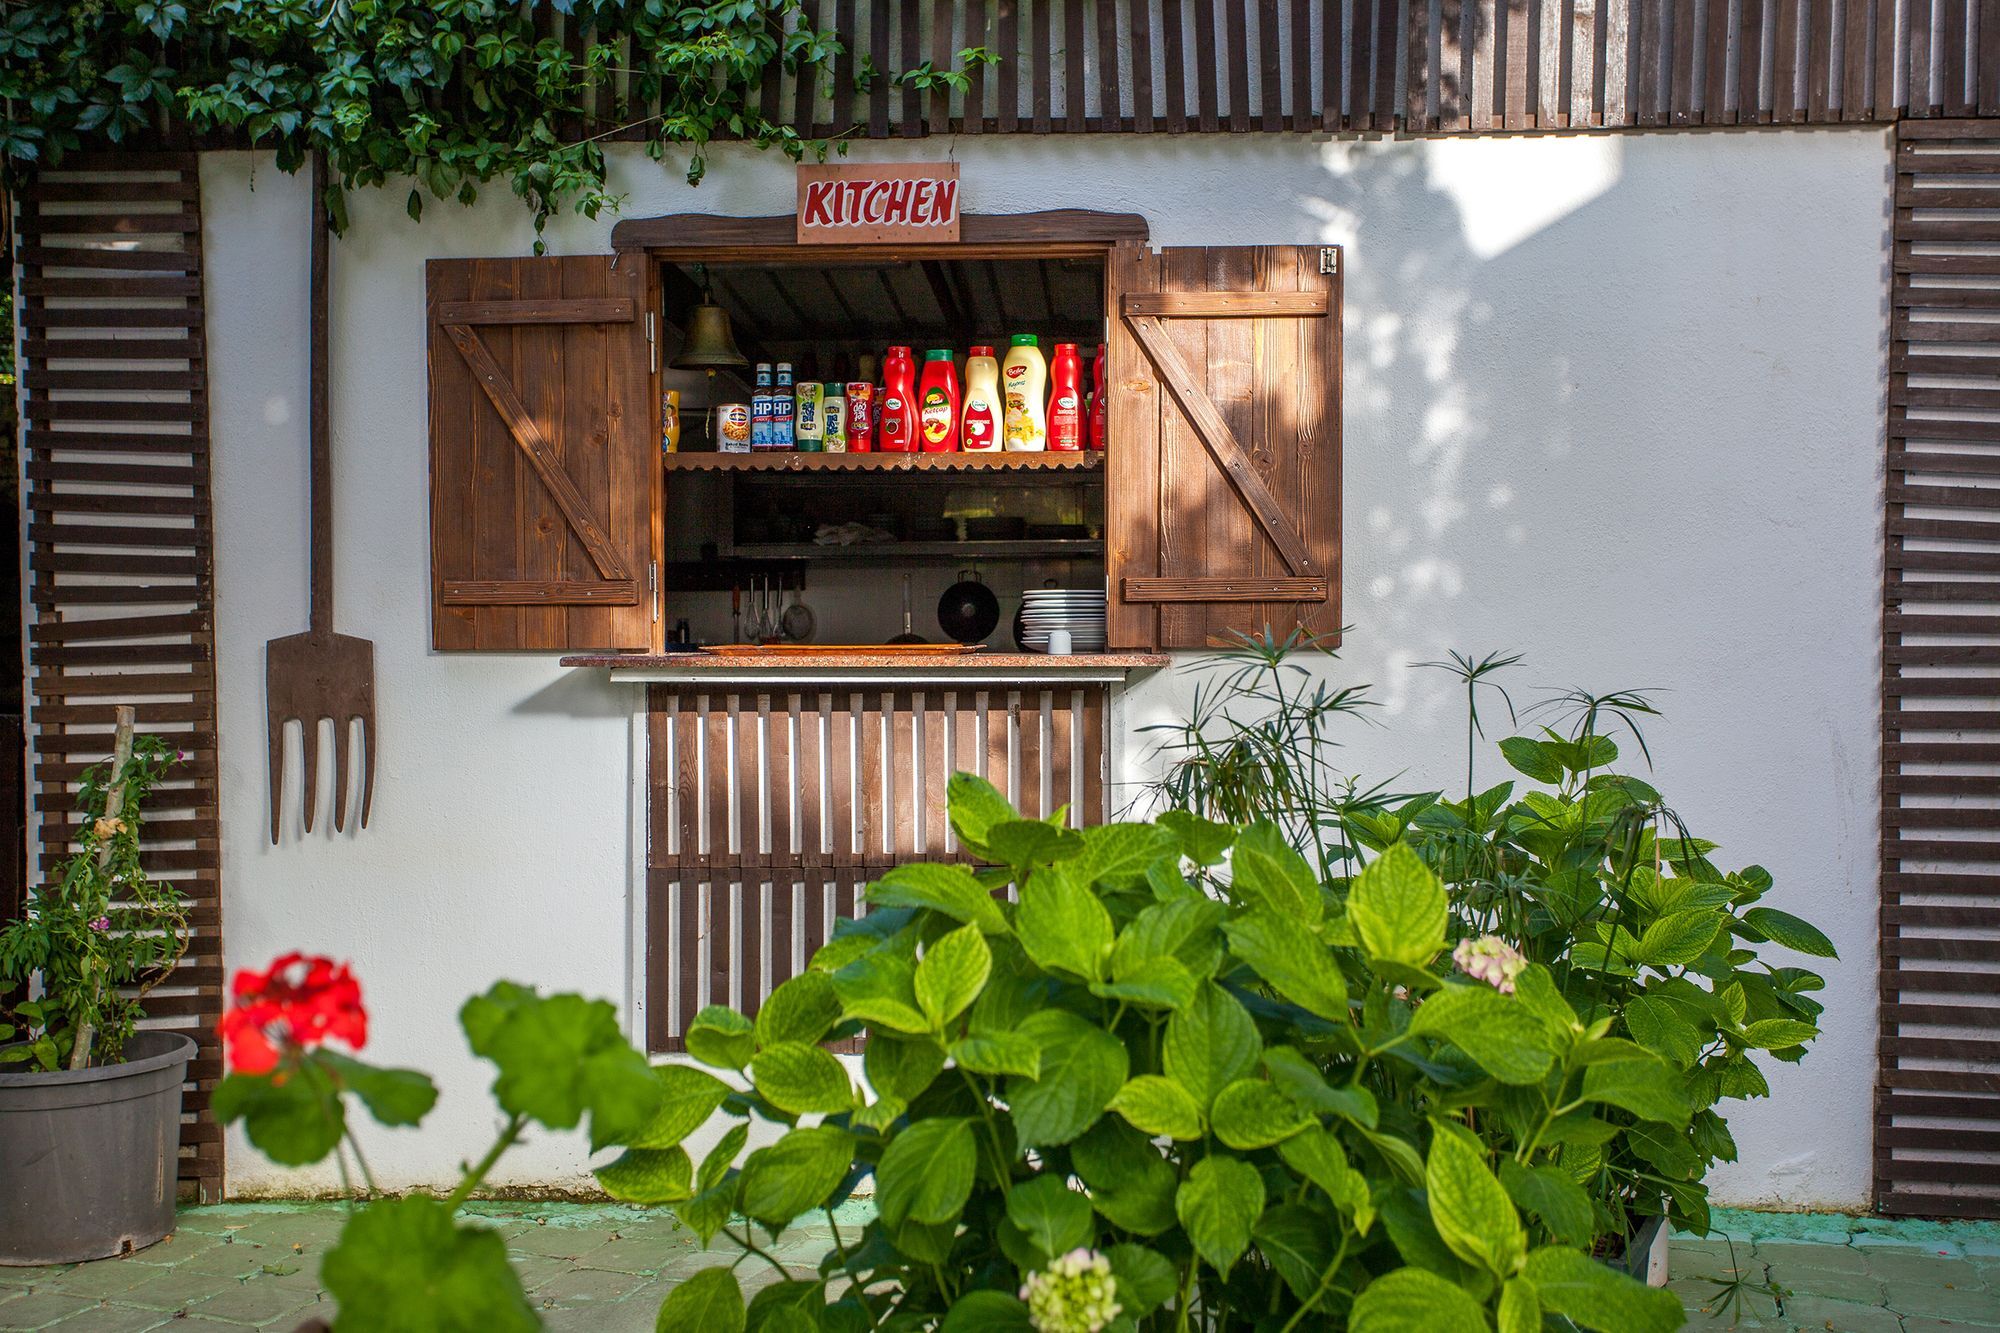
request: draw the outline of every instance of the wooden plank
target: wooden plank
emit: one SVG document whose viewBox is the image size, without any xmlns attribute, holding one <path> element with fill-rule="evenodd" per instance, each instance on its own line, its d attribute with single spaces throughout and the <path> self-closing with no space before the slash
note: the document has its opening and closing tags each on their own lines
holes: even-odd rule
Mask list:
<svg viewBox="0 0 2000 1333">
<path fill-rule="evenodd" d="M 1313 94 L 1312 32 L 1313 32 L 1312 0 L 1292 0 L 1289 13 L 1287 90 L 1289 111 L 1286 116 L 1286 127 L 1298 130 L 1312 129 L 1321 119 Z M 1355 0 L 1355 8 L 1362 11 L 1369 7 L 1369 0 Z M 1337 84 L 1332 86 L 1331 96 L 1337 101 L 1340 92 Z M 1365 70 L 1356 83 L 1366 86 Z M 1135 30 L 1144 28 L 1141 23 L 1134 25 Z"/>
<path fill-rule="evenodd" d="M 1215 0 L 1194 0 L 1193 20 L 1194 24 L 1193 56 L 1196 76 L 1198 127 L 1202 132 L 1215 132 L 1222 125 L 1219 113 L 1218 70 L 1223 56 L 1218 44 Z"/>
<path fill-rule="evenodd" d="M 1151 133 L 1158 125 L 1155 102 L 1152 64 L 1153 36 L 1154 32 L 1151 5 L 1139 0 L 1130 10 L 1129 45 L 1132 73 L 1131 84 L 1133 111 L 1132 126 L 1135 133 Z"/>
<path fill-rule="evenodd" d="M 1064 26 L 1064 42 L 1061 63 L 1063 74 L 1064 102 L 1064 130 L 1073 133 L 1085 132 L 1089 127 L 1087 112 L 1087 55 L 1085 5 L 1079 0 L 1064 0 L 1062 7 Z"/>
<path fill-rule="evenodd" d="M 1932 51 L 1932 0 L 1903 0 L 1906 8 L 1905 76 L 1907 80 L 1908 95 L 1905 110 L 1907 115 L 1925 117 L 1937 115 L 1939 98 L 1930 76 Z"/>
<path fill-rule="evenodd" d="M 1330 311 L 1330 299 L 1324 291 L 1139 291 L 1123 294 L 1118 305 L 1124 315 L 1216 319 L 1324 316 Z"/>
<path fill-rule="evenodd" d="M 1097 128 L 1107 131 L 1119 130 L 1126 122 L 1123 113 L 1120 71 L 1120 28 L 1117 6 L 1110 0 L 1097 0 L 1094 5 L 1096 21 L 1095 46 L 1092 53 L 1097 74 L 1098 112 L 1095 122 Z M 1144 22 L 1134 22 L 1131 26 L 1135 31 L 1144 29 Z"/>
<path fill-rule="evenodd" d="M 1168 134 L 1184 133 L 1188 127 L 1189 111 L 1186 83 L 1186 53 L 1185 34 L 1188 18 L 1183 0 L 1160 0 L 1162 13 L 1161 38 L 1163 55 L 1164 123 Z"/>
<path fill-rule="evenodd" d="M 442 325 L 508 325 L 630 323 L 636 316 L 635 304 L 630 298 L 553 298 L 547 299 L 447 301 L 438 303 L 433 320 Z"/>
<path fill-rule="evenodd" d="M 1278 132 L 1285 128 L 1283 107 L 1285 78 L 1280 27 L 1280 6 L 1277 0 L 1259 0 L 1257 8 L 1259 99 L 1261 105 L 1260 128 L 1267 132 Z"/>
<path fill-rule="evenodd" d="M 1019 30 L 1018 9 L 1023 0 L 996 0 L 996 21 L 1000 59 L 997 69 L 996 129 L 1003 134 L 1013 133 L 1019 126 L 1019 70 L 1021 66 L 1021 47 Z M 882 0 L 876 0 L 878 12 Z"/>
<path fill-rule="evenodd" d="M 870 89 L 869 120 L 869 136 L 878 139 L 888 137 L 890 100 L 893 92 L 893 64 L 891 56 L 891 38 L 892 10 L 896 0 L 870 0 L 870 61 L 875 74 Z M 1002 76 L 1004 88 L 1013 63 L 1010 59 L 1003 63 Z M 1003 101 L 1003 129 L 1009 128 L 1005 122 L 1005 105 Z M 613 244 L 618 247 L 618 239 L 614 232 Z"/>
<path fill-rule="evenodd" d="M 1055 14 L 1054 0 L 1033 0 L 1034 16 L 1031 34 L 1032 50 L 1028 70 L 1032 83 L 1032 127 L 1035 134 L 1049 134 L 1053 127 L 1053 89 L 1057 78 L 1053 54 Z"/>
</svg>

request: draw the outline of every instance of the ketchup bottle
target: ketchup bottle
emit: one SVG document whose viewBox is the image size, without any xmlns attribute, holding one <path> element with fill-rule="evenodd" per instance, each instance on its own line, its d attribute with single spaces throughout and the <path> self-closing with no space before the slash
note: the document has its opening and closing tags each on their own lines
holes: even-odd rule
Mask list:
<svg viewBox="0 0 2000 1333">
<path fill-rule="evenodd" d="M 1107 368 L 1107 349 L 1105 344 L 1099 343 L 1093 363 L 1093 387 L 1088 414 L 1087 447 L 1095 451 L 1102 451 L 1105 447 L 1106 435 L 1106 413 L 1105 392 Z"/>
<path fill-rule="evenodd" d="M 1084 418 L 1080 380 L 1081 368 L 1076 344 L 1057 343 L 1050 364 L 1051 393 L 1048 410 L 1048 450 L 1074 452 L 1083 449 Z"/>
<path fill-rule="evenodd" d="M 883 368 L 883 389 L 876 445 L 883 452 L 916 452 L 918 436 L 913 363 L 908 346 L 895 346 L 888 349 Z"/>
<path fill-rule="evenodd" d="M 961 391 L 953 354 L 949 349 L 935 349 L 927 351 L 917 397 L 921 452 L 953 452 L 958 450 Z"/>
</svg>

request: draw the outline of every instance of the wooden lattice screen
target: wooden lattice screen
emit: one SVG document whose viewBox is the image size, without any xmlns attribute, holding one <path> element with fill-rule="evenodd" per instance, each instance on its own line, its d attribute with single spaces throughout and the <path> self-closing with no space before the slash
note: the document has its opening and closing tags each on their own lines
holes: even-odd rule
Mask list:
<svg viewBox="0 0 2000 1333">
<path fill-rule="evenodd" d="M 706 1004 L 721 1003 L 752 1013 L 771 988 L 793 975 L 828 937 L 836 917 L 861 915 L 860 892 L 875 875 L 902 861 L 964 856 L 945 818 L 944 787 L 953 771 L 978 772 L 1007 794 L 1019 810 L 1038 817 L 1068 805 L 1072 824 L 1106 819 L 1105 685 L 1062 685 L 1017 688 L 837 689 L 785 693 L 659 685 L 650 688 L 646 1028 L 650 1050 L 678 1050 L 689 1019 Z"/>
<path fill-rule="evenodd" d="M 1884 626 L 1880 1072 L 1876 1109 L 1875 1196 L 1884 1213 L 2000 1216 L 2000 937 L 2000 615 L 2000 220 L 2000 124 L 1967 121 L 1901 125 L 1896 156 Z"/>
<path fill-rule="evenodd" d="M 180 1180 L 203 1198 L 220 1197 L 223 1142 L 206 1110 L 220 1066 L 215 1034 L 222 992 L 211 518 L 199 180 L 194 155 L 122 155 L 69 158 L 18 194 L 16 215 L 23 364 L 24 473 L 32 616 L 29 649 L 32 773 L 39 858 L 32 871 L 46 876 L 72 849 L 74 784 L 85 768 L 108 758 L 113 710 L 120 703 L 136 704 L 140 726 L 179 745 L 184 757 L 147 804 L 144 861 L 151 873 L 175 883 L 192 902 L 193 946 L 171 984 L 148 996 L 148 1013 L 199 1042 L 185 1099 Z"/>
<path fill-rule="evenodd" d="M 1611 127 L 1816 123 L 2000 114 L 2000 0 L 1053 0 L 997 0 L 965 5 L 919 0 L 803 0 L 817 27 L 841 36 L 844 53 L 805 81 L 773 71 L 760 90 L 762 113 L 820 136 L 910 137 L 939 133 L 1349 131 L 1445 133 Z M 624 102 L 619 78 L 605 84 L 570 133 L 643 135 L 653 109 Z M 982 47 L 1001 59 L 969 68 L 968 88 L 916 89 L 898 77 L 923 66 L 950 70 L 967 47 Z M 549 35 L 577 47 L 584 32 L 552 5 L 537 15 Z M 881 72 L 857 90 L 857 68 Z"/>
</svg>

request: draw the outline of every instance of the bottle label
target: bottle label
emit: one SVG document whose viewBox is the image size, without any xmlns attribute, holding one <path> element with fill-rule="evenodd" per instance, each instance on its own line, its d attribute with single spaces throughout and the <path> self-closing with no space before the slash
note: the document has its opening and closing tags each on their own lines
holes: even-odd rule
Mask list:
<svg viewBox="0 0 2000 1333">
<path fill-rule="evenodd" d="M 952 424 L 950 396 L 941 388 L 934 387 L 924 393 L 919 415 L 920 427 L 925 443 L 932 446 L 944 444 L 950 436 Z"/>
<path fill-rule="evenodd" d="M 1006 442 L 1018 446 L 1028 444 L 1039 438 L 1035 420 L 1028 402 L 1028 397 L 1024 390 L 1010 387 L 1005 395 L 1004 431 Z"/>
<path fill-rule="evenodd" d="M 981 397 L 967 401 L 964 417 L 964 448 L 969 451 L 985 451 L 993 449 L 998 444 L 994 430 L 994 416 L 992 404 Z"/>
</svg>

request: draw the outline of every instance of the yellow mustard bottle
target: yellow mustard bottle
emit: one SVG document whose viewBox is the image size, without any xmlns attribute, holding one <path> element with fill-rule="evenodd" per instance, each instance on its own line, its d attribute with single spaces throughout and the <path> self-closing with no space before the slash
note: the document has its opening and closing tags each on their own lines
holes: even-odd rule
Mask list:
<svg viewBox="0 0 2000 1333">
<path fill-rule="evenodd" d="M 1011 337 L 1009 350 L 1002 366 L 1003 418 L 1003 440 L 1006 451 L 1037 452 L 1046 450 L 1047 434 L 1046 399 L 1048 367 L 1034 334 L 1016 334 Z"/>
</svg>

